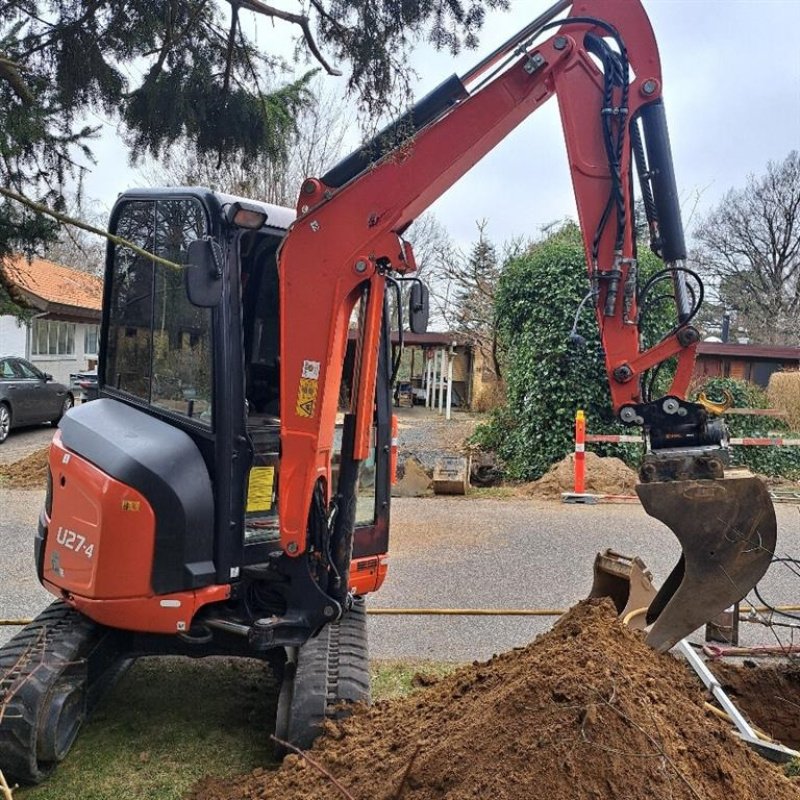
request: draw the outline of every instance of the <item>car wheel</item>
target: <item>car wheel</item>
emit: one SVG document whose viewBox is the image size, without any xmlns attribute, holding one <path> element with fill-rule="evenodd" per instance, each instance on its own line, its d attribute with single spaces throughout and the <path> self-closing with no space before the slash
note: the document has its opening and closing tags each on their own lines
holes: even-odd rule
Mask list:
<svg viewBox="0 0 800 800">
<path fill-rule="evenodd" d="M 72 395 L 68 393 L 64 398 L 59 414 L 51 421 L 54 425 L 58 423 L 63 416 L 73 407 L 74 403 L 74 399 Z"/>
<path fill-rule="evenodd" d="M 0 403 L 0 443 L 4 442 L 8 436 L 11 426 L 11 413 L 9 408 L 6 404 Z"/>
</svg>

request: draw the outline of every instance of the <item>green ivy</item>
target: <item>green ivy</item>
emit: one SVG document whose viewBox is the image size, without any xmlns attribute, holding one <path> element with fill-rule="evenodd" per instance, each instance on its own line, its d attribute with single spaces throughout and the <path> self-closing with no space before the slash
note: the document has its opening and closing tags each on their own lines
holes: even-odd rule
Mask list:
<svg viewBox="0 0 800 800">
<path fill-rule="evenodd" d="M 541 476 L 549 467 L 574 449 L 574 422 L 576 410 L 583 409 L 587 416 L 587 429 L 594 433 L 631 433 L 616 422 L 612 409 L 598 326 L 590 303 L 585 307 L 578 329 L 587 342 L 583 348 L 569 343 L 569 334 L 578 305 L 588 290 L 584 250 L 579 229 L 571 222 L 503 267 L 496 297 L 496 310 L 506 366 L 507 404 L 493 412 L 488 422 L 478 428 L 473 441 L 481 448 L 494 451 L 504 464 L 507 476 L 516 480 L 532 480 Z M 665 303 L 655 309 L 643 326 L 647 342 L 654 343 L 670 327 L 669 304 Z M 642 448 L 637 445 L 592 445 L 592 449 L 600 455 L 615 455 L 634 465 L 638 463 Z M 641 282 L 663 266 L 661 261 L 642 247 L 638 257 Z M 669 369 L 664 369 L 664 380 L 670 379 Z"/>
<path fill-rule="evenodd" d="M 800 447 L 760 446 L 731 446 L 731 464 L 745 467 L 756 473 L 772 477 L 781 477 L 795 480 L 800 479 Z M 733 397 L 733 407 L 738 408 L 764 409 L 769 407 L 768 397 L 761 388 L 749 382 L 732 378 L 715 377 L 705 380 L 696 390 L 695 397 L 702 391 L 710 400 L 723 401 L 727 392 Z M 800 438 L 800 433 L 790 431 L 789 426 L 784 419 L 766 416 L 726 415 L 726 421 L 731 437 L 771 437 Z"/>
</svg>

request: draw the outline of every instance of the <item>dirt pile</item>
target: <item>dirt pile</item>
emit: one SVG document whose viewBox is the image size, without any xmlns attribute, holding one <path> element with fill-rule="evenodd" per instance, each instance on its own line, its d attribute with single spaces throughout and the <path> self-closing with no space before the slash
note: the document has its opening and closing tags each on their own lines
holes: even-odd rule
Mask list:
<svg viewBox="0 0 800 800">
<path fill-rule="evenodd" d="M 703 711 L 703 690 L 688 669 L 670 656 L 656 654 L 645 645 L 642 637 L 617 623 L 610 601 L 587 601 L 575 607 L 559 624 L 528 646 L 460 670 L 412 696 L 359 711 L 346 721 L 327 724 L 327 733 L 309 755 L 340 781 L 354 800 L 460 800 L 465 798 L 575 800 L 642 798 L 682 800 L 797 800 L 800 792 L 777 768 L 749 751 L 719 720 Z M 327 800 L 342 796 L 329 781 L 298 756 L 290 756 L 276 773 L 259 770 L 234 782 L 200 781 L 191 800 Z"/>
<path fill-rule="evenodd" d="M 24 458 L 10 464 L 0 464 L 0 485 L 8 488 L 25 489 L 44 489 L 46 484 L 49 447 L 45 447 Z"/>
<path fill-rule="evenodd" d="M 636 473 L 616 457 L 600 457 L 593 453 L 586 451 L 585 492 L 593 494 L 629 495 L 635 494 L 634 488 L 637 482 Z M 528 484 L 523 489 L 525 493 L 547 499 L 561 499 L 561 492 L 574 492 L 574 454 L 570 454 L 550 468 L 548 472 L 538 480 Z"/>
<path fill-rule="evenodd" d="M 391 491 L 392 497 L 423 497 L 431 494 L 432 479 L 416 458 L 408 457 L 398 471 L 398 478 Z"/>
</svg>

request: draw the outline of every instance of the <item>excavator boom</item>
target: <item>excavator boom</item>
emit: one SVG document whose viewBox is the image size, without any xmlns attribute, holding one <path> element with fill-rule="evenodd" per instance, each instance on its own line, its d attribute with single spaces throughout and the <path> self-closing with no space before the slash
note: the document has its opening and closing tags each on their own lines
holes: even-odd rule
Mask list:
<svg viewBox="0 0 800 800">
<path fill-rule="evenodd" d="M 659 602 L 658 644 L 679 639 L 711 615 L 710 609 L 745 595 L 769 565 L 770 536 L 763 538 L 764 552 L 755 560 L 741 547 L 716 548 L 713 554 L 696 544 L 708 537 L 724 540 L 729 509 L 736 508 L 735 528 L 751 529 L 749 517 L 767 519 L 772 504 L 753 478 L 737 484 L 722 480 L 726 458 L 724 422 L 704 406 L 685 400 L 700 334 L 691 324 L 703 295 L 699 278 L 685 267 L 686 250 L 662 96 L 663 84 L 656 41 L 640 0 L 561 0 L 461 77 L 451 76 L 392 125 L 320 177 L 305 180 L 297 204 L 298 217 L 280 249 L 282 325 L 282 408 L 299 410 L 282 418 L 282 453 L 296 490 L 280 496 L 281 542 L 285 551 L 299 556 L 305 549 L 307 509 L 317 481 L 329 470 L 330 432 L 333 428 L 348 321 L 365 284 L 368 288 L 367 319 L 359 344 L 362 353 L 378 352 L 377 317 L 389 275 L 404 275 L 415 270 L 410 246 L 400 238 L 412 221 L 524 120 L 554 95 L 558 99 L 585 250 L 591 296 L 601 333 L 614 410 L 623 423 L 641 429 L 647 452 L 641 470 L 644 508 L 672 526 L 683 546 L 686 568 L 674 603 Z M 652 288 L 665 282 L 672 285 L 676 311 L 674 327 L 653 347 L 641 347 L 640 309 Z M 633 193 L 634 163 L 637 168 L 653 249 L 664 261 L 664 270 L 643 284 L 637 272 Z M 342 457 L 356 464 L 365 457 L 371 422 L 374 369 L 361 370 L 352 429 Z M 669 358 L 676 362 L 672 384 L 664 397 L 652 396 L 657 372 Z M 709 520 L 702 536 L 680 522 L 701 513 Z M 655 510 L 657 497 L 682 508 L 678 518 Z M 694 597 L 704 599 L 694 616 L 684 611 Z M 347 513 L 336 518 L 346 540 Z M 309 307 L 315 310 L 313 327 L 307 325 Z M 661 594 L 678 588 L 673 579 Z M 306 336 L 291 335 L 305 324 Z M 754 505 L 738 502 L 746 494 Z M 321 301 L 319 285 L 328 287 Z"/>
</svg>

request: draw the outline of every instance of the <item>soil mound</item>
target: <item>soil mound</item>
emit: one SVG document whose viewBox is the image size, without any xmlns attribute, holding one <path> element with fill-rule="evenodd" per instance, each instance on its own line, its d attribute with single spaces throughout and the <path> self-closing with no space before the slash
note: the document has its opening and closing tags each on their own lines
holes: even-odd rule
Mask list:
<svg viewBox="0 0 800 800">
<path fill-rule="evenodd" d="M 362 709 L 345 721 L 327 724 L 327 731 L 309 755 L 338 779 L 355 800 L 460 800 L 470 798 L 501 800 L 617 800 L 639 798 L 683 800 L 798 800 L 798 789 L 775 766 L 758 757 L 737 740 L 724 724 L 704 711 L 702 688 L 686 667 L 668 655 L 657 654 L 646 646 L 642 637 L 619 624 L 609 600 L 581 602 L 551 630 L 526 647 L 462 669 L 410 697 Z M 191 800 L 328 800 L 342 796 L 327 778 L 297 756 L 289 756 L 277 772 L 258 771 L 228 784 L 206 779 L 196 786 Z"/>
<path fill-rule="evenodd" d="M 28 489 L 45 489 L 47 474 L 49 447 L 45 447 L 24 458 L 10 464 L 0 466 L 0 483 L 7 488 Z"/>
<path fill-rule="evenodd" d="M 633 494 L 637 479 L 636 473 L 617 457 L 600 457 L 593 453 L 586 451 L 585 492 L 593 494 L 610 494 L 614 495 Z M 526 485 L 523 490 L 528 494 L 547 499 L 561 499 L 561 492 L 574 492 L 574 454 L 570 454 L 559 462 L 553 465 L 547 473 L 538 480 Z"/>
</svg>

